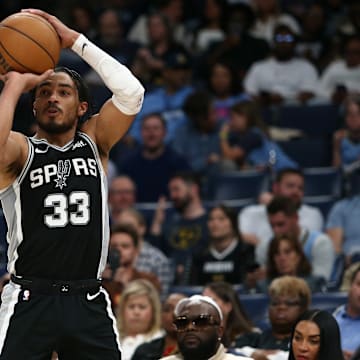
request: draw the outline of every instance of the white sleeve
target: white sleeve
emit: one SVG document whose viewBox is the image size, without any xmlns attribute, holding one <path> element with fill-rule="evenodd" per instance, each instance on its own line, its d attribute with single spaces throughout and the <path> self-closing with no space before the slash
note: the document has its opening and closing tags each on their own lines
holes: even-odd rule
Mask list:
<svg viewBox="0 0 360 360">
<path fill-rule="evenodd" d="M 144 94 L 144 89 L 140 82 L 136 78 L 127 67 L 123 65 L 104 51 L 98 47 L 81 34 L 74 43 L 71 49 L 76 53 L 96 71 L 109 89 L 113 94 L 112 100 L 115 106 L 123 113 L 129 115 L 136 115 L 140 110 L 142 105 Z"/>
</svg>

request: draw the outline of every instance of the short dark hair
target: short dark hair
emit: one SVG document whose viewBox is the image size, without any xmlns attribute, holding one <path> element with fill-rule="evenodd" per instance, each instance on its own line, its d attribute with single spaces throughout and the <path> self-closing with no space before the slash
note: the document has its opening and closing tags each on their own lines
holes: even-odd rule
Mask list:
<svg viewBox="0 0 360 360">
<path fill-rule="evenodd" d="M 285 176 L 290 175 L 297 175 L 301 177 L 302 178 L 304 178 L 304 175 L 301 169 L 295 168 L 282 168 L 282 169 L 278 171 L 275 178 L 275 182 L 278 183 L 282 181 Z"/>
<path fill-rule="evenodd" d="M 275 196 L 270 202 L 267 206 L 267 214 L 269 215 L 273 215 L 277 213 L 282 212 L 287 216 L 292 216 L 296 214 L 297 214 L 298 208 L 294 201 L 291 198 L 283 196 Z"/>
<path fill-rule="evenodd" d="M 211 104 L 212 106 L 213 100 L 211 94 L 205 90 L 197 90 L 189 95 L 185 100 L 183 107 L 185 114 L 189 117 L 193 119 L 205 118 L 208 116 L 210 109 Z"/>
<path fill-rule="evenodd" d="M 136 230 L 132 225 L 128 224 L 117 224 L 112 227 L 111 232 L 112 235 L 115 234 L 123 233 L 129 235 L 131 238 L 135 247 L 138 248 L 139 242 L 139 236 Z"/>
<path fill-rule="evenodd" d="M 158 118 L 161 122 L 163 126 L 166 130 L 167 126 L 167 124 L 165 119 L 163 115 L 161 113 L 157 112 L 154 112 L 144 115 L 141 121 L 141 126 L 142 128 L 144 124 L 147 119 L 154 117 Z"/>
<path fill-rule="evenodd" d="M 170 177 L 169 182 L 173 180 L 174 179 L 178 178 L 184 181 L 185 183 L 190 184 L 194 184 L 201 188 L 201 179 L 200 175 L 195 172 L 191 171 L 179 171 L 175 173 Z"/>
<path fill-rule="evenodd" d="M 59 66 L 54 69 L 54 72 L 57 73 L 62 72 L 67 74 L 73 81 L 76 87 L 79 101 L 88 103 L 88 108 L 85 114 L 80 117 L 78 123 L 80 125 L 89 119 L 93 114 L 94 109 L 93 108 L 93 103 L 91 99 L 89 89 L 86 83 L 80 74 L 76 71 L 63 66 Z M 35 101 L 36 91 L 38 89 L 37 85 L 31 92 L 31 99 L 32 103 Z"/>
</svg>

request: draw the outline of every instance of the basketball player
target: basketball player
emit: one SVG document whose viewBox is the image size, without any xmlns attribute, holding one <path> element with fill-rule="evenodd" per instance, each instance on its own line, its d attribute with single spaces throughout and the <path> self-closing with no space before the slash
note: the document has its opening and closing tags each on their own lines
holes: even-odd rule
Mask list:
<svg viewBox="0 0 360 360">
<path fill-rule="evenodd" d="M 52 351 L 56 350 L 60 359 L 112 360 L 121 359 L 120 348 L 108 296 L 100 286 L 100 277 L 106 263 L 109 235 L 105 176 L 110 149 L 126 132 L 141 107 L 144 89 L 128 69 L 93 44 L 82 35 L 69 28 L 55 17 L 39 10 L 27 9 L 28 12 L 42 16 L 54 26 L 61 40 L 62 47 L 70 48 L 96 70 L 113 95 L 102 107 L 99 112 L 84 122 L 80 120 L 86 115 L 89 105 L 84 83 L 78 74 L 68 69 L 52 70 L 40 75 L 11 72 L 3 76 L 4 86 L 0 98 L 0 195 L 8 227 L 8 270 L 11 275 L 11 281 L 3 290 L 0 318 L 0 359 L 13 360 L 18 359 L 35 360 L 50 359 Z M 11 130 L 15 107 L 21 94 L 34 87 L 33 109 L 38 125 L 38 130 L 34 137 L 28 138 Z"/>
</svg>

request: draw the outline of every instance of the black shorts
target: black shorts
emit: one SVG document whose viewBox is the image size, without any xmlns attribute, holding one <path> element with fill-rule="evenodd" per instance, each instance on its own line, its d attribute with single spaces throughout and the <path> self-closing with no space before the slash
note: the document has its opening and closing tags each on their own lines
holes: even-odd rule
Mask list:
<svg viewBox="0 0 360 360">
<path fill-rule="evenodd" d="M 121 360 L 121 354 L 116 322 L 112 312 L 109 297 L 104 289 L 100 287 L 95 292 L 67 293 L 60 293 L 46 294 L 28 289 L 11 281 L 2 291 L 2 302 L 0 310 L 0 360 L 50 360 L 53 351 L 57 352 L 60 360 Z"/>
</svg>

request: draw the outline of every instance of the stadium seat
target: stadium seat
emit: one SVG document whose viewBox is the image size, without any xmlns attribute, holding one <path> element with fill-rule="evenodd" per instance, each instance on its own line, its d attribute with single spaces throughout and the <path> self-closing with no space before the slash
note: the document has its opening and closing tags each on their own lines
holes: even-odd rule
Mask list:
<svg viewBox="0 0 360 360">
<path fill-rule="evenodd" d="M 302 130 L 306 134 L 312 136 L 317 136 L 332 135 L 334 131 L 338 128 L 339 116 L 339 111 L 337 105 L 325 104 L 319 104 L 317 105 L 282 105 L 277 110 L 277 126 L 286 128 L 290 128 Z"/>
<path fill-rule="evenodd" d="M 310 205 L 318 208 L 321 212 L 324 218 L 325 219 L 326 219 L 329 212 L 332 207 L 337 200 L 337 198 L 331 195 L 323 195 L 321 196 L 304 196 L 303 201 L 304 204 Z"/>
<path fill-rule="evenodd" d="M 345 254 L 341 253 L 342 254 L 337 254 L 334 261 L 332 272 L 330 276 L 330 278 L 327 284 L 327 287 L 328 291 L 338 291 L 341 285 L 341 284 L 345 270 L 346 259 Z"/>
<path fill-rule="evenodd" d="M 244 307 L 246 312 L 249 316 L 255 326 L 263 330 L 269 327 L 268 311 L 269 299 L 267 294 L 244 294 L 240 293 L 239 295 L 240 301 Z"/>
<path fill-rule="evenodd" d="M 304 196 L 322 196 L 327 195 L 332 196 L 336 198 L 340 197 L 342 193 L 342 175 L 339 169 L 334 167 L 314 167 L 310 168 L 304 168 L 303 171 L 305 183 Z"/>
<path fill-rule="evenodd" d="M 256 202 L 258 197 L 261 192 L 267 190 L 269 185 L 269 174 L 267 171 L 253 170 L 242 170 L 240 171 L 235 171 L 227 172 L 212 176 L 209 180 L 209 188 L 208 200 L 215 201 L 238 200 L 242 199 L 251 202 Z"/>
<path fill-rule="evenodd" d="M 331 166 L 332 153 L 332 149 L 331 138 L 323 136 L 309 137 L 303 137 L 289 140 L 285 141 L 277 141 L 278 144 L 284 151 L 289 157 L 298 163 L 300 167 L 304 168 L 309 167 L 326 167 Z"/>
<path fill-rule="evenodd" d="M 347 301 L 348 296 L 346 292 L 331 292 L 327 293 L 316 293 L 312 295 L 312 299 L 311 308 L 315 308 L 332 312 L 339 306 L 346 303 Z"/>
</svg>

